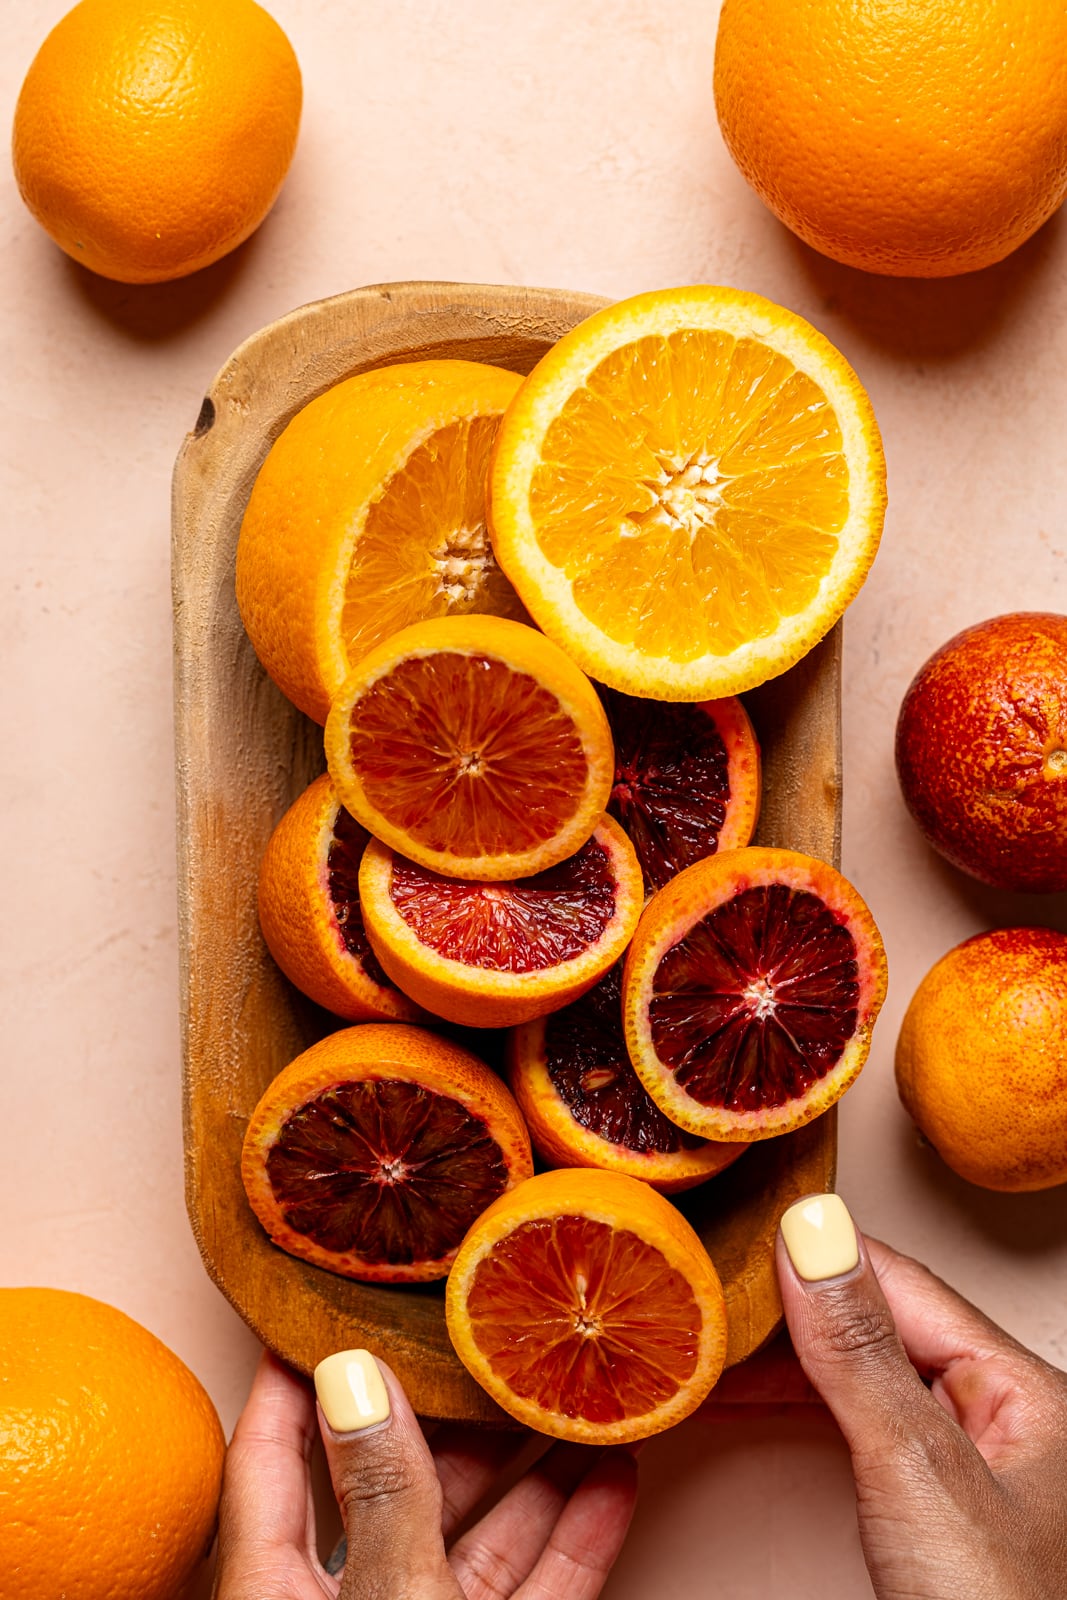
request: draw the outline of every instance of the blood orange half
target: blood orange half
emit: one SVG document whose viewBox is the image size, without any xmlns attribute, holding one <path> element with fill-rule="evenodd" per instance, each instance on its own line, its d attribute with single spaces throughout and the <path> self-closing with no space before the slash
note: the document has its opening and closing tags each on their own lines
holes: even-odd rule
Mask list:
<svg viewBox="0 0 1067 1600">
<path fill-rule="evenodd" d="M 640 860 L 648 892 L 652 893 L 693 862 L 712 853 L 747 845 L 755 828 L 760 809 L 760 753 L 752 723 L 736 696 L 691 704 L 651 701 L 604 688 L 599 691 L 608 716 L 615 748 L 615 775 L 608 810 L 626 829 Z"/>
<path fill-rule="evenodd" d="M 469 1051 L 424 1030 L 401 1024 L 368 1024 L 331 1034 L 298 1057 L 273 1080 L 251 1116 L 244 1142 L 241 1175 L 252 1208 L 273 1242 L 293 1255 L 343 1275 L 367 1281 L 412 1282 L 444 1277 L 469 1226 L 492 1201 L 533 1172 L 529 1140 L 521 1115 L 502 1081 Z"/>
<path fill-rule="evenodd" d="M 646 1181 L 662 1193 L 678 1192 L 707 1180 L 736 1160 L 748 1147 L 745 1143 L 725 1144 L 696 1138 L 669 1121 L 651 1099 L 629 1061 L 622 1029 L 620 964 L 616 964 L 590 991 L 565 1008 L 511 1030 L 507 1042 L 508 1079 L 536 1149 L 549 1164 L 559 1167 L 590 1167 L 620 1172 Z"/>
<path fill-rule="evenodd" d="M 827 863 L 787 850 L 751 848 L 714 855 L 685 870 L 655 896 L 643 915 L 625 962 L 622 1009 L 627 1047 L 635 1069 L 656 1104 L 678 1125 L 707 1138 L 754 1141 L 774 1136 L 808 1123 L 835 1102 L 860 1072 L 886 988 L 886 962 L 881 938 L 869 910 L 851 885 Z"/>
<path fill-rule="evenodd" d="M 457 1256 L 446 1287 L 446 1319 L 453 1346 L 472 1375 L 503 1408 L 524 1424 L 554 1437 L 601 1445 L 632 1441 L 661 1431 L 693 1412 L 722 1373 L 726 1347 L 726 1312 L 719 1276 L 699 1239 L 675 1207 L 647 1185 L 617 1173 L 563 1170 L 537 1175 L 494 1202 L 472 1227 Z"/>
<path fill-rule="evenodd" d="M 506 1027 L 547 1013 L 580 996 L 620 957 L 635 929 L 643 901 L 642 874 L 632 847 L 618 823 L 603 815 L 590 839 L 572 857 L 545 872 L 511 882 L 479 882 L 440 877 L 372 840 L 363 856 L 359 886 L 368 935 L 385 972 L 418 1004 L 446 1020 L 475 1027 Z"/>
</svg>

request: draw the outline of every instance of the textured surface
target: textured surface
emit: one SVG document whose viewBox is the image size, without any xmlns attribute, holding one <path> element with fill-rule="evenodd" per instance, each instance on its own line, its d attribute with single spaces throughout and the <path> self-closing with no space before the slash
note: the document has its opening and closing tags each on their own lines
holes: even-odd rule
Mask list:
<svg viewBox="0 0 1067 1600">
<path fill-rule="evenodd" d="M 898 1022 L 921 974 L 954 943 L 985 926 L 1043 919 L 1067 928 L 1065 901 L 997 895 L 956 874 L 926 847 L 903 807 L 893 775 L 893 726 L 904 689 L 925 658 L 959 628 L 1009 608 L 1067 610 L 1067 456 L 1061 446 L 1067 364 L 1067 226 L 1060 217 L 1000 268 L 949 283 L 869 279 L 814 256 L 768 214 L 721 146 L 710 93 L 716 6 L 677 0 L 669 28 L 652 0 L 546 0 L 534 7 L 434 0 L 275 0 L 272 9 L 294 42 L 306 80 L 305 121 L 294 165 L 276 208 L 248 246 L 195 281 L 139 293 L 95 280 L 66 260 L 19 205 L 9 172 L 0 172 L 5 387 L 2 696 L 5 758 L 0 804 L 7 913 L 0 928 L 5 1040 L 4 1279 L 66 1284 L 115 1302 L 161 1335 L 203 1377 L 230 1428 L 251 1378 L 256 1342 L 203 1272 L 182 1200 L 170 657 L 169 482 L 175 455 L 212 377 L 241 339 L 298 304 L 360 284 L 412 277 L 565 284 L 610 297 L 686 280 L 735 283 L 789 304 L 839 344 L 868 387 L 887 444 L 891 504 L 879 558 L 846 623 L 844 689 L 845 776 L 843 862 L 886 933 L 892 985 L 866 1071 L 842 1103 L 839 1187 L 864 1227 L 919 1255 L 1051 1360 L 1067 1361 L 1060 1287 L 1067 1269 L 1067 1191 L 1004 1197 L 969 1188 L 920 1145 L 897 1100 L 891 1065 Z M 638 1518 L 606 1600 L 685 1600 L 704 1589 L 713 1557 L 717 1600 L 868 1600 L 847 1458 L 833 1424 L 816 1415 L 683 1427 L 644 1449 Z M 23 72 L 67 0 L 23 0 L 10 17 L 0 80 L 8 120 Z"/>
</svg>

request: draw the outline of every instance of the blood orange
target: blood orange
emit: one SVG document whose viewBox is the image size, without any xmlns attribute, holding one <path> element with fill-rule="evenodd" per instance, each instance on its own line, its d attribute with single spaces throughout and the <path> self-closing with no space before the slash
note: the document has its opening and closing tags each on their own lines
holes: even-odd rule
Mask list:
<svg viewBox="0 0 1067 1600">
<path fill-rule="evenodd" d="M 440 877 L 372 840 L 363 856 L 359 886 L 368 935 L 385 972 L 419 1005 L 447 1020 L 475 1027 L 505 1027 L 543 1015 L 582 995 L 622 954 L 637 924 L 643 899 L 641 872 L 632 847 L 619 825 L 604 815 L 589 840 L 574 856 L 547 871 L 509 883 L 489 883 Z"/>
<path fill-rule="evenodd" d="M 615 749 L 615 775 L 608 810 L 623 825 L 635 847 L 649 893 L 661 887 L 679 871 L 707 854 L 748 845 L 758 819 L 760 800 L 760 751 L 752 725 L 739 699 L 732 697 L 692 704 L 651 701 L 604 688 L 600 692 L 610 723 Z"/>
<path fill-rule="evenodd" d="M 726 1312 L 719 1277 L 701 1242 L 677 1209 L 647 1185 L 616 1173 L 564 1170 L 535 1176 L 492 1204 L 471 1228 L 457 1256 L 446 1287 L 446 1323 L 458 1356 L 491 1396 L 518 1421 L 553 1436 L 593 1444 L 622 1443 L 651 1435 L 684 1418 L 701 1403 L 721 1374 L 726 1351 Z"/>
<path fill-rule="evenodd" d="M 565 1008 L 511 1030 L 507 1040 L 508 1080 L 538 1153 L 553 1167 L 595 1167 L 639 1177 L 663 1193 L 678 1192 L 707 1180 L 737 1159 L 748 1147 L 746 1143 L 723 1144 L 700 1139 L 672 1124 L 652 1101 L 629 1061 L 621 1025 L 621 968 L 618 963 L 590 991 Z"/>
<path fill-rule="evenodd" d="M 490 1202 L 533 1172 L 530 1144 L 520 1113 L 502 1081 L 469 1051 L 424 1030 L 401 1024 L 368 1024 L 331 1034 L 298 1057 L 273 1080 L 252 1114 L 243 1145 L 242 1176 L 251 1206 L 273 1242 L 294 1255 L 338 1273 L 367 1281 L 421 1281 L 444 1276 L 467 1229 Z"/>
<path fill-rule="evenodd" d="M 707 1138 L 751 1141 L 773 1137 L 809 1122 L 835 1102 L 860 1072 L 886 988 L 886 964 L 881 938 L 867 907 L 849 883 L 828 864 L 788 850 L 748 848 L 706 858 L 680 874 L 655 896 L 643 915 L 626 959 L 623 984 L 624 1027 L 630 1059 L 653 1100 L 676 1124 Z"/>
</svg>

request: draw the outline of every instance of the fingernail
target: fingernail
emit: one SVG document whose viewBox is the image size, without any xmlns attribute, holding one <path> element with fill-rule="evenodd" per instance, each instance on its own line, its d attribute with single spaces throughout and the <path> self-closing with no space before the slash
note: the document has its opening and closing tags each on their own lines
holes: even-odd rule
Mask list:
<svg viewBox="0 0 1067 1600">
<path fill-rule="evenodd" d="M 854 1224 L 844 1202 L 833 1192 L 806 1198 L 791 1206 L 781 1218 L 780 1226 L 789 1257 L 798 1275 L 806 1281 L 821 1281 L 840 1276 L 853 1270 L 859 1262 L 858 1242 Z"/>
<path fill-rule="evenodd" d="M 336 1353 L 326 1358 L 315 1368 L 314 1379 L 318 1400 L 328 1425 L 336 1434 L 347 1434 L 363 1430 L 387 1420 L 390 1415 L 390 1404 L 387 1390 L 380 1370 L 369 1350 L 357 1349 Z"/>
</svg>

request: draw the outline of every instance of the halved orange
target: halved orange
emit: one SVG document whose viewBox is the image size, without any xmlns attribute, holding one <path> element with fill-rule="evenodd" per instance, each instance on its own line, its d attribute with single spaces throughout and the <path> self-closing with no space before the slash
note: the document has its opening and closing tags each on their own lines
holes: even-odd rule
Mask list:
<svg viewBox="0 0 1067 1600">
<path fill-rule="evenodd" d="M 446 1289 L 446 1320 L 453 1347 L 474 1378 L 517 1421 L 553 1437 L 600 1445 L 624 1443 L 662 1431 L 691 1413 L 709 1393 L 723 1369 L 726 1347 L 726 1310 L 719 1277 L 699 1238 L 674 1206 L 641 1181 L 615 1173 L 561 1169 L 535 1176 L 495 1201 L 469 1230 L 450 1272 Z"/>
<path fill-rule="evenodd" d="M 271 448 L 253 487 L 241 529 L 237 554 L 237 599 L 245 626 L 263 666 L 291 700 L 318 722 L 325 722 L 331 699 L 357 660 L 391 634 L 421 618 L 484 612 L 525 619 L 526 613 L 494 560 L 486 529 L 486 479 L 489 456 L 501 414 L 519 386 L 517 375 L 480 363 L 440 360 L 385 367 L 339 383 L 298 412 Z"/>
<path fill-rule="evenodd" d="M 824 635 L 857 592 L 875 556 L 886 506 L 884 458 L 875 419 L 860 381 L 839 352 L 802 318 L 758 296 L 727 288 L 700 286 L 643 294 L 596 313 L 561 339 L 538 363 L 508 407 L 494 450 L 490 481 L 490 530 L 497 558 L 533 617 L 593 678 L 633 695 L 692 701 L 739 693 L 790 667 Z"/>
<path fill-rule="evenodd" d="M 243 1147 L 242 1177 L 251 1207 L 274 1243 L 296 1256 L 337 1273 L 364 1281 L 415 1282 L 444 1276 L 469 1226 L 494 1199 L 533 1173 L 529 1139 L 518 1108 L 501 1080 L 470 1051 L 417 1027 L 372 1023 L 331 1034 L 295 1059 L 271 1082 L 249 1120 Z"/>
<path fill-rule="evenodd" d="M 501 618 L 472 616 L 421 623 L 400 631 L 357 664 L 333 701 L 326 729 L 326 760 L 344 806 L 378 839 L 428 869 L 451 876 L 483 880 L 507 879 L 539 873 L 571 856 L 589 837 L 610 796 L 614 754 L 606 716 L 591 683 L 557 647 L 533 629 Z"/>
<path fill-rule="evenodd" d="M 367 938 L 358 893 L 358 868 L 370 835 L 344 810 L 329 775 L 324 773 L 303 792 L 280 820 L 269 841 L 261 865 L 258 896 L 260 926 L 272 957 L 291 981 L 319 1005 L 351 1021 L 418 1021 L 424 1017 L 418 1006 L 392 984 L 380 966 Z"/>
<path fill-rule="evenodd" d="M 615 778 L 607 810 L 624 826 L 641 862 L 648 893 L 654 892 L 682 869 L 709 854 L 747 845 L 758 821 L 761 796 L 761 756 L 754 729 L 741 701 L 733 697 L 690 704 L 652 701 L 601 688 L 601 698 L 607 712 L 615 750 Z"/>
<path fill-rule="evenodd" d="M 747 848 L 711 856 L 689 867 L 658 892 L 646 909 L 626 957 L 623 982 L 623 1017 L 627 1047 L 638 1076 L 666 1116 L 695 1135 L 729 1141 L 766 1139 L 804 1125 L 829 1108 L 853 1082 L 867 1057 L 874 1023 L 887 989 L 883 942 L 868 908 L 846 878 L 825 862 L 785 849 Z"/>
<path fill-rule="evenodd" d="M 641 871 L 632 847 L 619 825 L 606 815 L 601 817 L 590 838 L 571 858 L 539 874 L 507 883 L 452 879 L 435 874 L 372 839 L 360 867 L 359 890 L 368 937 L 381 965 L 403 992 L 428 1011 L 453 1022 L 474 1027 L 505 1027 L 539 1016 L 568 1003 L 589 988 L 621 955 L 636 928 L 643 901 Z"/>
</svg>

